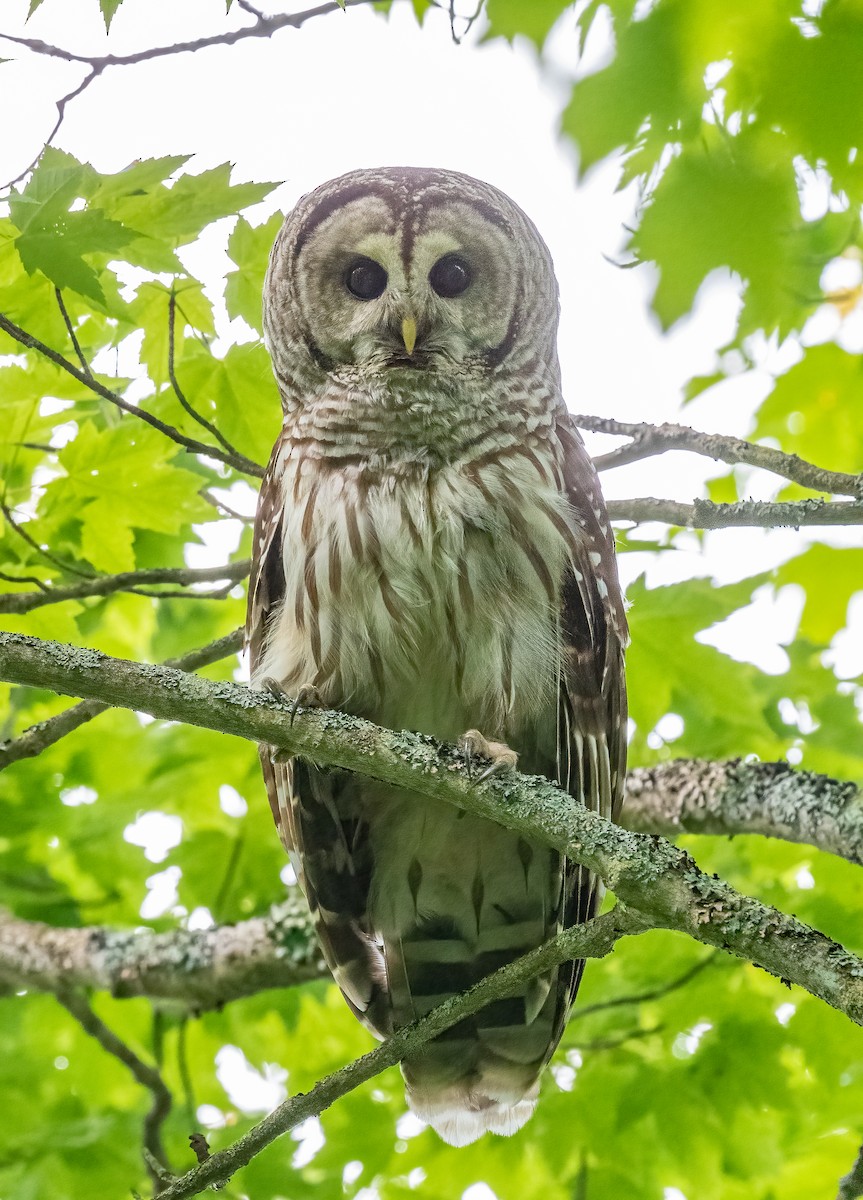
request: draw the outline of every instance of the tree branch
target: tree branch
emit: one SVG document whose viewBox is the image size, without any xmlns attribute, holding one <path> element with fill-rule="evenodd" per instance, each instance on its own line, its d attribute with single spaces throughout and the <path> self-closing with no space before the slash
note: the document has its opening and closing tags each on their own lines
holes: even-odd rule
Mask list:
<svg viewBox="0 0 863 1200">
<path fill-rule="evenodd" d="M 184 1200 L 228 1179 L 270 1143 L 308 1118 L 318 1115 L 335 1101 L 373 1077 L 419 1050 L 426 1042 L 494 1000 L 515 994 L 526 981 L 572 958 L 601 957 L 608 954 L 619 937 L 644 931 L 643 921 L 620 905 L 613 910 L 583 925 L 568 929 L 549 942 L 493 973 L 465 993 L 447 1000 L 423 1018 L 399 1030 L 376 1049 L 317 1083 L 309 1092 L 290 1097 L 233 1145 L 214 1155 L 156 1195 L 158 1200 Z"/>
<path fill-rule="evenodd" d="M 682 832 L 717 835 L 758 834 L 811 845 L 863 866 L 863 796 L 855 784 L 795 770 L 787 763 L 747 762 L 739 759 L 726 761 L 678 760 L 647 768 L 635 768 L 629 772 L 623 818 L 625 827 L 645 833 L 660 833 L 670 838 Z"/>
<path fill-rule="evenodd" d="M 17 175 L 3 185 L 3 191 L 8 190 L 25 177 L 37 164 L 45 147 L 50 146 L 59 131 L 65 117 L 66 106 L 85 91 L 93 80 L 100 75 L 103 68 L 92 66 L 80 83 L 56 101 L 57 116 L 54 124 L 36 157 Z M 18 39 L 0 32 L 0 37 L 10 41 L 17 41 L 26 43 L 26 39 Z"/>
<path fill-rule="evenodd" d="M 718 953 L 715 949 L 673 980 L 641 993 L 613 997 L 607 1000 L 585 1005 L 576 1005 L 569 1022 L 609 1009 L 639 1004 L 660 999 L 686 985 L 706 968 L 715 962 Z"/>
<path fill-rule="evenodd" d="M 679 424 L 627 423 L 591 415 L 579 414 L 571 418 L 578 427 L 594 432 L 631 437 L 630 443 L 593 459 L 597 470 L 606 470 L 673 450 L 688 451 L 731 464 L 744 463 L 775 473 L 814 491 L 863 498 L 863 476 L 827 470 L 803 460 L 796 455 L 727 435 L 704 433 Z"/>
<path fill-rule="evenodd" d="M 135 591 L 146 585 L 169 583 L 181 586 L 188 586 L 207 581 L 229 581 L 234 584 L 245 578 L 251 569 L 249 559 L 207 568 L 153 568 L 98 577 L 78 584 L 50 588 L 37 592 L 8 593 L 0 596 L 0 614 L 23 614 L 46 605 L 87 598 L 104 596 L 121 591 Z"/>
<path fill-rule="evenodd" d="M 31 727 L 14 740 L 0 744 L 0 771 L 18 761 L 36 756 L 65 736 L 112 706 L 96 699 L 90 699 L 72 706 L 54 717 Z M 239 652 L 243 648 L 244 630 L 239 629 L 205 646 L 194 650 L 181 657 L 169 660 L 164 665 L 187 671 L 192 671 Z"/>
<path fill-rule="evenodd" d="M 57 118 L 43 144 L 43 148 L 52 144 L 63 122 L 68 103 L 84 92 L 94 80 L 110 67 L 127 66 L 165 56 L 201 50 L 218 45 L 231 45 L 249 38 L 268 38 L 283 28 L 299 28 L 309 20 L 338 11 L 343 5 L 332 0 L 300 13 L 265 16 L 247 4 L 238 6 L 256 17 L 255 24 L 208 37 L 171 45 L 156 47 L 126 55 L 83 56 L 37 39 L 24 38 L 0 32 L 0 38 L 25 48 L 37 54 L 87 66 L 87 73 L 79 84 L 56 102 Z M 42 151 L 34 160 L 4 187 L 9 188 L 26 176 L 39 160 Z M 373 0 L 346 0 L 346 7 L 359 7 L 373 2 Z"/>
<path fill-rule="evenodd" d="M 58 993 L 58 1001 L 80 1024 L 84 1030 L 100 1044 L 104 1050 L 125 1065 L 136 1080 L 152 1093 L 152 1104 L 144 1120 L 143 1137 L 144 1158 L 154 1184 L 158 1183 L 163 1173 L 158 1167 L 166 1168 L 168 1164 L 161 1138 L 161 1127 L 171 1108 L 173 1099 L 157 1068 L 146 1063 L 101 1020 L 82 996 L 69 992 Z"/>
<path fill-rule="evenodd" d="M 297 891 L 271 910 L 270 915 L 207 930 L 177 930 L 161 934 L 145 928 L 113 929 L 107 927 L 61 928 L 0 913 L 0 988 L 9 993 L 23 988 L 62 994 L 79 987 L 108 991 L 117 999 L 144 997 L 157 1002 L 179 1003 L 197 1014 L 272 987 L 283 988 L 329 976 L 315 940 L 307 903 Z"/>
<path fill-rule="evenodd" d="M 264 473 L 264 468 L 246 458 L 188 437 L 145 410 L 127 401 L 103 384 L 88 372 L 84 372 L 56 351 L 18 326 L 0 312 L 0 328 L 21 345 L 38 352 L 71 375 L 97 395 L 129 414 L 145 422 L 188 451 L 220 461 L 243 473 L 262 478 Z"/>
<path fill-rule="evenodd" d="M 707 945 L 722 948 L 800 986 L 863 1025 L 863 961 L 794 918 L 737 893 L 731 886 L 702 872 L 688 854 L 658 837 L 629 832 L 584 809 L 571 797 L 544 779 L 503 772 L 478 785 L 466 777 L 464 760 L 457 751 L 424 735 L 388 731 L 337 711 L 305 711 L 290 725 L 291 706 L 273 696 L 223 681 L 215 683 L 162 666 L 139 665 L 81 649 L 14 634 L 0 634 L 0 677 L 9 681 L 95 699 L 284 748 L 319 764 L 347 769 L 458 807 L 546 844 L 597 873 L 622 902 L 643 913 L 654 927 L 678 930 Z"/>
<path fill-rule="evenodd" d="M 856 1160 L 850 1172 L 840 1180 L 837 1200 L 856 1200 L 863 1195 L 863 1147 L 861 1147 Z"/>
<path fill-rule="evenodd" d="M 92 378 L 92 371 L 79 343 L 74 327 L 63 299 L 62 291 L 59 287 L 55 287 L 55 297 L 66 328 L 82 369 L 88 378 Z"/>
<path fill-rule="evenodd" d="M 175 372 L 175 317 L 177 305 L 176 293 L 172 282 L 168 306 L 168 370 L 169 378 L 176 396 L 182 408 L 199 424 L 204 428 L 217 440 L 224 450 L 238 458 L 245 458 L 221 433 L 217 427 L 195 409 L 188 400 L 180 386 Z"/>
<path fill-rule="evenodd" d="M 253 25 L 189 41 L 156 47 L 125 55 L 83 56 L 39 40 L 0 33 L 0 37 L 40 55 L 59 58 L 68 62 L 76 62 L 103 69 L 110 67 L 131 65 L 170 55 L 197 51 L 219 45 L 231 45 L 249 38 L 268 38 L 283 28 L 299 28 L 313 18 L 338 12 L 342 7 L 341 0 L 329 0 L 323 3 L 299 13 L 268 16 L 258 15 Z M 346 0 L 346 8 L 358 7 L 371 3 L 375 0 Z"/>
<path fill-rule="evenodd" d="M 13 531 L 41 557 L 63 571 L 87 579 L 95 578 L 91 573 L 85 572 L 73 564 L 61 560 L 39 544 L 26 528 L 24 523 L 18 522 L 4 499 L 0 498 L 0 510 Z"/>
<path fill-rule="evenodd" d="M 607 506 L 610 520 L 642 522 L 654 521 L 687 528 L 710 530 L 735 527 L 761 527 L 766 528 L 863 524 L 863 501 L 828 501 L 813 499 L 791 502 L 766 502 L 750 500 L 719 504 L 703 499 L 696 499 L 692 504 L 650 497 L 608 501 Z"/>
</svg>

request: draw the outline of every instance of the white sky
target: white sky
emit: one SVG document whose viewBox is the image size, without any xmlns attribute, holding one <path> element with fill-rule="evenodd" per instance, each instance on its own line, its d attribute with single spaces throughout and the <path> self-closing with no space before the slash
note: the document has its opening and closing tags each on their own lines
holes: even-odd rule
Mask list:
<svg viewBox="0 0 863 1200">
<path fill-rule="evenodd" d="M 397 163 L 449 166 L 489 180 L 511 195 L 533 218 L 552 249 L 561 288 L 562 312 L 560 350 L 569 407 L 629 421 L 680 420 L 706 430 L 746 435 L 754 405 L 769 391 L 770 372 L 790 366 L 795 349 L 762 353 L 762 369 L 713 390 L 680 413 L 681 389 L 690 376 L 713 370 L 716 350 L 732 335 L 738 299 L 730 281 L 712 278 L 703 288 L 694 315 L 663 336 L 648 309 L 653 269 L 619 270 L 606 260 L 618 256 L 637 200 L 634 192 L 616 193 L 617 167 L 603 164 L 576 188 L 574 151 L 555 131 L 576 65 L 572 15 L 561 18 L 548 50 L 553 72 L 542 77 L 531 45 L 453 45 L 446 14 L 433 10 L 420 31 L 406 3 L 396 3 L 388 22 L 364 7 L 317 18 L 298 30 L 284 30 L 273 37 L 109 70 L 69 106 L 57 144 L 105 172 L 117 170 L 138 158 L 193 152 L 195 171 L 229 160 L 235 164 L 235 179 L 286 181 L 259 213 L 287 207 L 321 181 L 355 167 Z M 94 0 L 46 0 L 27 23 L 28 0 L 3 0 L 0 29 L 88 54 L 123 53 L 217 33 L 225 27 L 224 0 L 124 0 L 107 38 Z M 0 181 L 12 178 L 34 158 L 55 118 L 54 101 L 83 78 L 82 67 L 38 56 L 0 41 L 0 53 L 18 60 L 0 65 L 0 104 L 7 115 L 0 144 Z M 680 552 L 657 561 L 640 554 L 627 555 L 622 570 L 628 579 L 647 568 L 651 584 L 707 573 L 728 582 L 779 562 L 804 548 L 806 535 L 787 531 L 736 530 L 708 535 L 704 543 L 682 537 Z M 721 471 L 708 459 L 680 454 L 646 461 L 602 476 L 608 498 L 650 494 L 688 500 L 702 493 L 704 479 Z M 800 601 L 786 592 L 777 607 L 766 599 L 720 639 L 772 670 L 786 661 L 776 645 L 793 637 Z M 194 272 L 215 282 L 227 266 L 223 248 L 227 230 L 184 256 Z M 609 52 L 608 33 L 600 28 L 587 47 L 586 66 L 595 69 Z M 752 477 L 752 495 L 767 497 L 777 481 L 765 475 Z M 273 0 L 266 11 L 300 11 L 309 5 L 300 0 Z M 227 23 L 238 28 L 252 21 L 235 3 Z M 847 545 L 860 531 L 836 530 L 825 536 Z M 594 448 L 610 442 L 587 439 Z"/>
</svg>

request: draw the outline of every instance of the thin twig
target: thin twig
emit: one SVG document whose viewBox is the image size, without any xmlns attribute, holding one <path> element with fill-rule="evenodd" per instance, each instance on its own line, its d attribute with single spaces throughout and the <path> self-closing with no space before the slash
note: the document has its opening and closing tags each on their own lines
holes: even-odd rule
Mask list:
<svg viewBox="0 0 863 1200">
<path fill-rule="evenodd" d="M 38 40 L 0 33 L 1 38 L 38 54 L 84 65 L 89 69 L 80 84 L 56 102 L 57 118 L 42 147 L 52 144 L 63 122 L 68 104 L 87 89 L 91 83 L 109 67 L 127 66 L 171 55 L 202 50 L 216 45 L 231 45 L 249 38 L 268 38 L 283 28 L 299 28 L 309 20 L 338 11 L 342 7 L 333 0 L 300 13 L 265 16 L 249 4 L 238 5 L 257 19 L 251 26 L 186 42 L 156 47 L 128 55 L 84 56 Z M 42 150 L 15 178 L 5 185 L 6 189 L 11 188 L 28 174 L 38 163 Z M 347 8 L 372 4 L 375 0 L 345 0 Z"/>
<path fill-rule="evenodd" d="M 18 522 L 4 499 L 0 499 L 0 510 L 14 532 L 44 559 L 63 571 L 88 580 L 94 578 L 91 574 L 66 561 L 62 560 L 40 545 L 26 529 L 23 523 Z M 15 611 L 13 609 L 4 611 Z"/>
<path fill-rule="evenodd" d="M 245 515 L 240 513 L 221 500 L 211 491 L 207 489 L 202 489 L 199 495 L 207 502 L 231 519 L 237 520 L 245 524 L 250 525 L 254 523 L 254 516 Z"/>
<path fill-rule="evenodd" d="M 87 375 L 57 352 L 18 326 L 0 312 L 0 328 L 21 345 L 37 351 L 63 369 L 96 394 L 113 404 L 125 412 L 145 422 L 188 451 L 221 461 L 243 473 L 263 478 L 264 468 L 244 457 L 235 455 L 185 436 L 178 430 L 141 408 L 128 402 L 92 376 Z"/>
<path fill-rule="evenodd" d="M 713 964 L 718 957 L 720 951 L 714 951 L 701 959 L 680 976 L 665 984 L 641 993 L 616 997 L 600 1002 L 575 1007 L 571 1020 L 579 1019 L 589 1015 L 610 1009 L 654 1001 L 660 999 L 684 986 L 699 974 L 708 966 Z"/>
<path fill-rule="evenodd" d="M 14 740 L 4 743 L 0 742 L 0 772 L 15 762 L 37 756 L 73 731 L 108 709 L 112 705 L 90 698 L 74 705 L 54 717 L 31 727 Z M 182 656 L 166 662 L 180 669 L 192 671 L 225 658 L 240 651 L 244 640 L 244 630 L 238 629 L 229 634 Z"/>
<path fill-rule="evenodd" d="M 643 1029 L 636 1027 L 617 1035 L 604 1038 L 598 1038 L 584 1042 L 571 1042 L 567 1039 L 564 1049 L 569 1050 L 576 1050 L 580 1052 L 603 1051 L 617 1049 L 631 1041 L 646 1038 L 662 1032 L 664 1028 L 661 1024 Z"/>
<path fill-rule="evenodd" d="M 235 834 L 229 857 L 224 872 L 223 877 L 210 910 L 215 921 L 219 924 L 223 919 L 223 912 L 225 903 L 230 893 L 245 844 L 244 832 L 240 831 Z"/>
<path fill-rule="evenodd" d="M 175 331 L 176 295 L 173 283 L 169 294 L 168 313 L 168 370 L 169 378 L 176 396 L 183 409 L 199 424 L 215 437 L 225 450 L 238 458 L 243 457 L 219 431 L 217 427 L 195 409 L 187 399 L 178 382 L 175 370 Z"/>
<path fill-rule="evenodd" d="M 194 1128 L 196 1121 L 197 1107 L 192 1079 L 188 1063 L 187 1040 L 189 1021 L 188 1015 L 184 1014 L 180 1019 L 177 1032 L 177 1044 L 176 1048 L 177 1068 L 183 1090 L 187 1121 L 190 1128 Z"/>
<path fill-rule="evenodd" d="M 249 575 L 250 559 L 215 567 L 201 568 L 152 568 L 89 579 L 84 583 L 60 587 L 43 588 L 41 592 L 25 592 L 0 595 L 0 614 L 23 614 L 47 605 L 95 597 L 102 597 L 118 592 L 135 592 L 159 595 L 205 597 L 211 598 L 214 593 L 148 593 L 141 590 L 148 585 L 164 583 L 187 586 L 203 582 L 227 580 L 230 588 Z"/>
<path fill-rule="evenodd" d="M 89 363 L 84 355 L 77 337 L 70 317 L 63 299 L 62 292 L 59 287 L 55 287 L 55 294 L 56 300 L 77 356 L 84 372 L 89 380 L 93 377 Z"/>
<path fill-rule="evenodd" d="M 842 526 L 863 524 L 863 501 L 828 501 L 812 499 L 792 502 L 767 502 L 747 500 L 730 503 L 715 503 L 701 498 L 689 503 L 651 497 L 640 497 L 631 499 L 609 501 L 607 507 L 611 521 L 657 522 L 685 528 L 709 530 L 746 527 L 765 528 L 816 526 Z"/>
<path fill-rule="evenodd" d="M 79 85 L 56 101 L 57 116 L 53 127 L 45 139 L 39 152 L 33 160 L 16 176 L 3 185 L 1 190 L 6 191 L 26 177 L 36 166 L 45 148 L 52 144 L 63 122 L 67 104 L 82 94 L 94 79 L 100 75 L 104 67 L 91 63 L 91 68 Z M 0 37 L 13 41 L 25 41 L 0 33 Z"/>
<path fill-rule="evenodd" d="M 299 13 L 259 16 L 253 25 L 189 41 L 160 46 L 125 55 L 85 56 L 38 40 L 0 33 L 0 37 L 42 55 L 59 58 L 68 62 L 77 62 L 103 70 L 109 67 L 126 66 L 176 54 L 199 51 L 216 45 L 231 45 L 250 38 L 268 38 L 283 28 L 298 28 L 312 19 L 339 11 L 342 5 L 333 0 L 323 3 Z M 375 2 L 375 0 L 345 0 L 347 8 L 359 7 Z"/>
<path fill-rule="evenodd" d="M 229 583 L 218 588 L 207 591 L 191 591 L 177 590 L 171 591 L 163 589 L 133 588 L 128 589 L 129 594 L 133 594 L 159 600 L 170 599 L 201 601 L 201 600 L 216 601 L 226 599 L 236 586 L 236 583 Z"/>
<path fill-rule="evenodd" d="M 628 436 L 632 439 L 630 443 L 594 459 L 594 464 L 599 471 L 621 466 L 655 455 L 674 450 L 691 452 L 731 464 L 745 463 L 777 474 L 807 488 L 831 495 L 847 495 L 859 499 L 863 498 L 863 476 L 829 470 L 817 466 L 797 456 L 728 435 L 704 433 L 679 424 L 626 423 L 611 419 L 582 414 L 571 417 L 578 427 L 600 433 Z"/>
<path fill-rule="evenodd" d="M 33 584 L 44 592 L 50 591 L 50 587 L 37 577 L 28 575 L 22 576 L 18 576 L 10 574 L 4 571 L 0 571 L 0 580 L 6 582 L 18 584 L 29 583 Z M 0 604 L 2 604 L 2 597 L 0 597 Z"/>
<path fill-rule="evenodd" d="M 161 1128 L 170 1111 L 172 1104 L 172 1096 L 156 1067 L 146 1063 L 101 1020 L 82 996 L 73 992 L 66 992 L 57 995 L 58 1001 L 80 1024 L 86 1033 L 95 1039 L 104 1050 L 126 1066 L 138 1082 L 150 1091 L 152 1098 L 151 1106 L 144 1120 L 143 1133 L 143 1146 L 147 1167 L 154 1184 L 161 1182 L 163 1173 L 156 1170 L 146 1156 L 150 1155 L 164 1169 L 169 1168 L 161 1137 Z"/>
</svg>

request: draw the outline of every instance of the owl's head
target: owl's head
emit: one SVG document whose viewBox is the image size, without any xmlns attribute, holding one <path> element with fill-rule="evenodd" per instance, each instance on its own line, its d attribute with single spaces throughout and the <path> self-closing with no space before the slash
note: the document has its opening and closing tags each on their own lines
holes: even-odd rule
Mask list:
<svg viewBox="0 0 863 1200">
<path fill-rule="evenodd" d="M 450 371 L 455 367 L 481 373 L 536 357 L 553 362 L 557 317 L 557 290 L 549 252 L 532 223 L 508 197 L 492 186 L 457 172 L 414 168 L 381 168 L 353 172 L 326 183 L 305 197 L 288 216 L 272 251 L 265 293 L 265 330 L 277 370 L 298 372 L 304 365 L 325 372 L 357 371 L 364 376 L 397 371 Z"/>
</svg>

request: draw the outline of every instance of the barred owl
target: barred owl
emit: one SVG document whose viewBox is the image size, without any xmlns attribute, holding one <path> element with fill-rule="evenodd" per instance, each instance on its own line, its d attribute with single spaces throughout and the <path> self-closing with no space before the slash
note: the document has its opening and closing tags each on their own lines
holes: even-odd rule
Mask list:
<svg viewBox="0 0 863 1200">
<path fill-rule="evenodd" d="M 476 754 L 553 778 L 590 809 L 616 817 L 624 784 L 626 706 L 622 654 L 627 631 L 609 522 L 594 469 L 563 402 L 556 349 L 557 287 L 548 250 L 526 215 L 500 190 L 462 174 L 443 170 L 394 168 L 353 171 L 306 195 L 286 219 L 272 251 L 264 298 L 265 332 L 285 415 L 258 502 L 247 631 L 254 685 L 275 681 L 285 693 L 348 711 L 390 728 L 408 728 L 464 744 Z M 272 811 L 312 908 L 323 953 L 350 1008 L 380 1038 L 597 909 L 599 887 L 592 876 L 551 849 L 488 822 L 379 782 L 261 753 Z M 487 1131 L 509 1134 L 521 1127 L 535 1109 L 541 1072 L 561 1037 L 584 964 L 575 961 L 532 980 L 518 996 L 491 1004 L 403 1063 L 409 1105 L 450 1144 L 465 1145 Z"/>
</svg>

